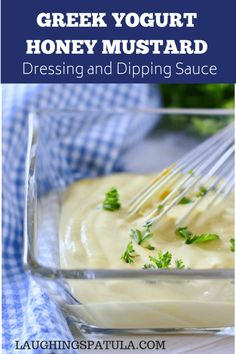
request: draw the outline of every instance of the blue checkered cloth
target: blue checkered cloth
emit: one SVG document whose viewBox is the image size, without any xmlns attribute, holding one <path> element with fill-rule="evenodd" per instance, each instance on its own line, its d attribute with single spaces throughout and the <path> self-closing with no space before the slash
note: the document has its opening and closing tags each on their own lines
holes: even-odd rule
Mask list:
<svg viewBox="0 0 236 354">
<path fill-rule="evenodd" d="M 17 339 L 22 345 L 24 341 L 45 340 L 69 340 L 73 339 L 66 321 L 57 305 L 49 298 L 47 294 L 29 275 L 24 272 L 22 264 L 22 247 L 24 204 L 24 170 L 27 144 L 27 116 L 30 111 L 39 110 L 88 109 L 107 109 L 149 107 L 159 107 L 159 98 L 157 89 L 147 85 L 123 84 L 81 84 L 77 85 L 69 84 L 46 84 L 16 85 L 3 85 L 3 232 L 3 347 L 6 354 L 14 354 Z M 124 150 L 144 136 L 155 124 L 154 120 L 145 119 L 141 120 L 130 119 L 128 123 L 121 119 L 107 118 L 97 116 L 87 120 L 85 115 L 81 115 L 79 119 L 74 121 L 73 125 L 80 128 L 74 130 L 61 119 L 57 121 L 48 119 L 47 126 L 41 131 L 46 143 L 45 148 L 60 148 L 61 159 L 55 169 L 61 175 L 66 176 L 63 181 L 65 185 L 76 179 L 92 175 L 107 173 L 122 168 L 119 164 L 119 158 Z M 62 145 L 56 145 L 55 137 L 68 132 L 78 132 Z M 42 350 L 27 350 L 27 353 L 42 353 Z M 45 189 L 52 188 L 46 182 L 46 176 L 40 176 L 45 179 Z M 51 354 L 55 352 L 45 350 L 44 353 Z"/>
</svg>

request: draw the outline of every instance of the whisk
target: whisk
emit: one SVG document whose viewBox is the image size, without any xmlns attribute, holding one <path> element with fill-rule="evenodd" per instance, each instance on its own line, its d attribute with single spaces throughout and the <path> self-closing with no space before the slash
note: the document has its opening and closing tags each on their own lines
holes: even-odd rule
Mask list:
<svg viewBox="0 0 236 354">
<path fill-rule="evenodd" d="M 161 221 L 164 215 L 169 212 L 172 207 L 176 205 L 189 193 L 194 190 L 198 189 L 202 190 L 201 198 L 195 198 L 186 212 L 176 223 L 176 225 L 182 225 L 188 217 L 190 217 L 196 207 L 210 191 L 214 191 L 213 197 L 208 199 L 203 210 L 207 210 L 212 206 L 220 203 L 229 196 L 234 187 L 234 124 L 232 123 L 215 135 L 209 138 L 177 162 L 166 169 L 147 186 L 132 198 L 126 206 L 129 217 L 139 212 L 141 208 L 147 204 L 151 197 L 158 193 L 167 189 L 171 190 L 163 199 L 158 207 L 146 216 L 147 221 L 153 224 Z"/>
</svg>

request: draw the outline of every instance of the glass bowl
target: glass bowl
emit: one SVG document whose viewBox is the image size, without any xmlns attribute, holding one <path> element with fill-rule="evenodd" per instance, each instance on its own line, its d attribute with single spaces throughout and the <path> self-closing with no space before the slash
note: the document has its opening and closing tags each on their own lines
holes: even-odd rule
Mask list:
<svg viewBox="0 0 236 354">
<path fill-rule="evenodd" d="M 103 269 L 62 269 L 60 259 L 59 230 L 60 215 L 64 191 L 70 184 L 79 179 L 123 171 L 144 173 L 159 171 L 174 161 L 200 142 L 185 132 L 174 133 L 156 129 L 156 124 L 162 114 L 170 114 L 179 120 L 181 114 L 197 117 L 207 117 L 211 115 L 219 115 L 219 119 L 228 119 L 229 111 L 209 110 L 168 110 L 164 109 L 144 110 L 96 111 L 38 112 L 30 114 L 29 123 L 28 148 L 26 162 L 26 192 L 24 250 L 24 267 L 47 291 L 52 298 L 59 304 L 69 323 L 80 331 L 91 334 L 108 333 L 204 333 L 210 332 L 231 334 L 234 321 L 234 269 L 159 269 L 155 270 Z M 115 131 L 115 137 L 110 134 Z"/>
</svg>

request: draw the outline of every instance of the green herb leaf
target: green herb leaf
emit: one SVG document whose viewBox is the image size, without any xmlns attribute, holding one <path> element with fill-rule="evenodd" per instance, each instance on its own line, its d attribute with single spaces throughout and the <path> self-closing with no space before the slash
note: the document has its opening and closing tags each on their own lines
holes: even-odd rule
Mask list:
<svg viewBox="0 0 236 354">
<path fill-rule="evenodd" d="M 187 227 L 181 227 L 176 230 L 176 234 L 180 236 L 185 239 L 187 239 L 191 237 L 193 235 L 192 232 L 189 231 Z"/>
<path fill-rule="evenodd" d="M 193 202 L 191 199 L 187 197 L 183 197 L 179 202 L 178 204 L 188 204 Z"/>
<path fill-rule="evenodd" d="M 146 248 L 145 246 L 145 248 L 152 251 L 153 250 L 155 250 L 155 247 L 149 244 Z"/>
<path fill-rule="evenodd" d="M 157 206 L 157 210 L 160 211 L 164 208 L 164 205 L 162 204 L 158 204 Z"/>
<path fill-rule="evenodd" d="M 135 251 L 133 247 L 132 241 L 130 241 L 127 246 L 122 256 L 121 255 L 121 259 L 122 259 L 127 263 L 132 264 L 130 263 L 134 263 L 134 258 L 137 257 L 133 254 Z"/>
<path fill-rule="evenodd" d="M 150 269 L 165 268 L 169 268 L 171 264 L 172 256 L 173 255 L 169 252 L 164 252 L 160 251 L 157 256 L 158 257 L 149 256 L 149 258 L 152 263 L 146 264 L 144 264 L 143 269 Z M 186 267 L 181 259 L 176 259 L 175 262 L 176 268 L 179 269 L 183 269 Z"/>
<path fill-rule="evenodd" d="M 142 236 L 143 238 L 141 231 L 137 229 L 131 229 L 130 232 L 130 237 L 139 245 L 140 245 L 142 241 Z"/>
<path fill-rule="evenodd" d="M 149 256 L 150 261 L 157 267 L 155 268 L 169 268 L 169 267 L 171 263 L 172 256 L 170 252 L 164 252 L 160 251 L 157 256 L 158 257 Z"/>
<path fill-rule="evenodd" d="M 205 234 L 198 235 L 194 236 L 190 243 L 203 243 L 211 241 L 218 240 L 220 237 L 216 234 L 205 233 Z"/>
<path fill-rule="evenodd" d="M 185 266 L 182 260 L 180 259 L 176 259 L 175 262 L 176 268 L 179 269 L 184 269 L 185 267 Z"/>
<path fill-rule="evenodd" d="M 146 242 L 149 239 L 153 237 L 153 234 L 151 230 L 152 226 L 152 223 L 149 222 L 144 225 L 145 230 L 142 232 L 138 229 L 131 229 L 130 232 L 130 237 L 139 245 L 141 245 L 146 248 L 150 250 L 154 250 L 156 248 Z"/>
<path fill-rule="evenodd" d="M 143 269 L 155 269 L 155 268 L 154 264 L 144 264 Z"/>
<path fill-rule="evenodd" d="M 114 211 L 115 210 L 120 209 L 121 205 L 119 199 L 119 195 L 117 189 L 114 187 L 113 187 L 107 192 L 106 192 L 104 201 L 103 202 L 103 209 L 110 211 Z"/>
<path fill-rule="evenodd" d="M 146 224 L 145 228 L 146 228 L 145 232 L 143 234 L 142 242 L 153 237 L 153 234 L 151 230 L 152 226 L 152 224 Z"/>
<path fill-rule="evenodd" d="M 232 252 L 235 252 L 235 239 L 233 238 L 231 238 L 230 241 L 231 244 L 230 249 Z"/>
<path fill-rule="evenodd" d="M 215 240 L 218 240 L 220 237 L 216 234 L 206 233 L 198 235 L 193 234 L 187 227 L 181 227 L 183 228 L 178 228 L 175 233 L 185 239 L 185 243 L 187 244 L 198 243 L 203 243 Z"/>
<path fill-rule="evenodd" d="M 199 197 L 201 197 L 205 195 L 208 191 L 206 187 L 202 186 L 199 188 L 198 194 L 197 192 L 196 196 Z"/>
</svg>

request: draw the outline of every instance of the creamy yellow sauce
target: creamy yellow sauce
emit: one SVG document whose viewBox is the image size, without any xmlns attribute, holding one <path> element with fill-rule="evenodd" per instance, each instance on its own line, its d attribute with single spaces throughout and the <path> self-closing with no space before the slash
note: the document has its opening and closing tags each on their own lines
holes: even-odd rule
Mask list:
<svg viewBox="0 0 236 354">
<path fill-rule="evenodd" d="M 149 176 L 137 176 L 121 174 L 100 178 L 80 181 L 74 184 L 66 191 L 62 208 L 60 232 L 61 258 L 61 264 L 63 268 L 89 268 L 122 269 L 127 268 L 131 269 L 142 268 L 145 263 L 149 262 L 149 255 L 155 256 L 159 250 L 171 251 L 174 259 L 181 258 L 187 268 L 233 268 L 234 256 L 230 249 L 230 240 L 234 234 L 233 205 L 233 196 L 223 203 L 225 207 L 214 211 L 213 215 L 209 215 L 209 211 L 205 211 L 206 219 L 199 225 L 187 225 L 191 231 L 198 233 L 214 233 L 220 235 L 220 240 L 213 241 L 202 244 L 185 244 L 182 238 L 175 233 L 176 228 L 175 222 L 192 204 L 178 205 L 171 210 L 165 218 L 161 225 L 157 225 L 150 243 L 156 248 L 153 252 L 133 242 L 135 250 L 138 255 L 133 264 L 127 264 L 120 258 L 131 239 L 129 235 L 130 229 L 135 228 L 141 229 L 146 219 L 140 212 L 132 218 L 128 218 L 126 209 L 122 208 L 113 212 L 107 211 L 102 208 L 105 193 L 110 187 L 114 186 L 118 189 L 122 205 L 126 205 L 129 200 L 153 179 Z M 145 210 L 146 214 L 151 210 L 155 209 L 159 202 L 158 196 L 153 196 Z M 198 210 L 203 207 L 199 205 Z"/>
<path fill-rule="evenodd" d="M 140 175 L 118 174 L 100 178 L 83 180 L 75 183 L 69 187 L 65 193 L 61 212 L 60 227 L 60 255 L 61 267 L 65 269 L 89 269 L 93 268 L 116 269 L 142 269 L 145 263 L 150 263 L 149 256 L 156 256 L 159 251 L 169 251 L 172 255 L 171 268 L 175 268 L 175 259 L 181 259 L 187 268 L 195 269 L 214 268 L 233 268 L 234 262 L 234 254 L 230 250 L 230 240 L 234 235 L 234 200 L 233 195 L 224 201 L 224 206 L 205 212 L 206 216 L 199 225 L 193 220 L 187 225 L 191 231 L 198 234 L 205 233 L 214 233 L 219 235 L 221 239 L 202 244 L 185 244 L 183 239 L 175 233 L 177 220 L 190 208 L 191 204 L 177 205 L 165 216 L 164 221 L 153 229 L 153 237 L 148 241 L 156 249 L 151 251 L 132 241 L 137 256 L 131 265 L 120 258 L 130 240 L 130 228 L 142 228 L 147 216 L 162 200 L 166 192 L 154 195 L 142 211 L 129 218 L 125 206 L 130 199 L 152 180 L 152 176 Z M 190 327 L 212 327 L 231 326 L 233 322 L 233 286 L 230 280 L 183 280 L 171 281 L 167 279 L 150 282 L 144 278 L 143 280 L 117 280 L 69 281 L 70 291 L 80 304 L 69 306 L 72 312 L 77 313 L 84 322 L 98 327 L 113 328 L 157 328 Z M 122 208 L 113 212 L 107 211 L 102 208 L 102 204 L 105 194 L 114 185 L 119 192 Z M 195 211 L 197 216 L 212 195 L 204 198 Z"/>
</svg>

